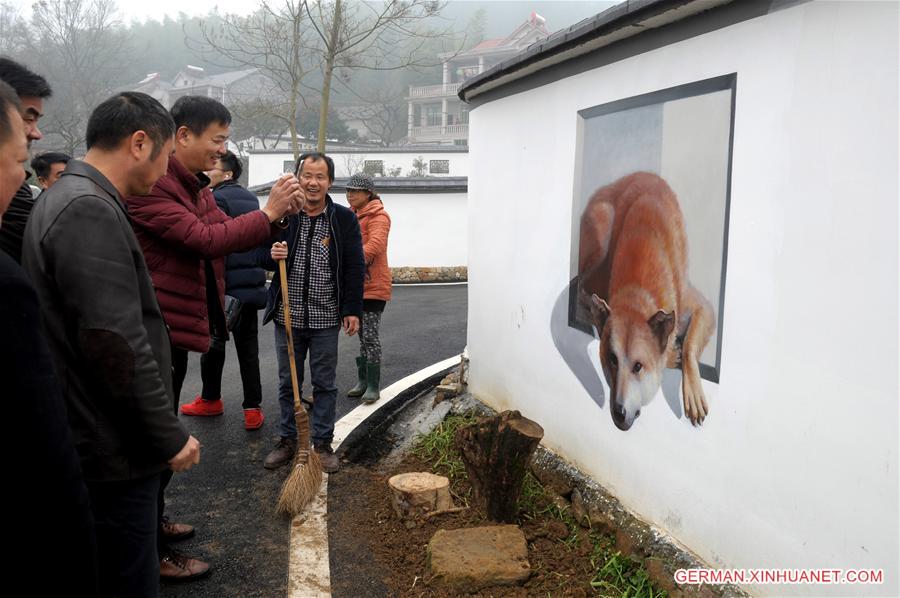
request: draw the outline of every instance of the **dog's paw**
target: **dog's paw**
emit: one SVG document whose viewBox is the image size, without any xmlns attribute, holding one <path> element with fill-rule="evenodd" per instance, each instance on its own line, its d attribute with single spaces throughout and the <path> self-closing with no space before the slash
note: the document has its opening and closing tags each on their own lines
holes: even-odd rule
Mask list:
<svg viewBox="0 0 900 598">
<path fill-rule="evenodd" d="M 693 425 L 697 426 L 702 425 L 709 411 L 708 405 L 705 398 L 699 378 L 694 380 L 684 375 L 682 388 L 684 408 L 684 413 L 691 421 Z"/>
</svg>

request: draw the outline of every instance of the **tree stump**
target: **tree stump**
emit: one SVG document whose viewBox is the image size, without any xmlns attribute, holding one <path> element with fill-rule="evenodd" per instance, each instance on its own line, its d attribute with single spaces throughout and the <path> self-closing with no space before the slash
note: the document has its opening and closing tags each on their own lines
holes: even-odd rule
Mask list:
<svg viewBox="0 0 900 598">
<path fill-rule="evenodd" d="M 412 472 L 393 476 L 387 481 L 392 492 L 392 503 L 395 511 L 401 519 L 409 519 L 418 517 L 431 512 L 446 510 L 452 507 L 452 500 L 449 489 L 449 478 L 426 472 Z"/>
<path fill-rule="evenodd" d="M 515 521 L 517 513 L 517 504 L 531 457 L 544 434 L 542 427 L 535 422 L 524 417 L 517 411 L 506 411 L 494 417 L 479 419 L 477 423 L 458 429 L 455 439 L 473 489 L 475 502 L 484 507 L 487 517 L 494 521 L 508 523 Z"/>
</svg>

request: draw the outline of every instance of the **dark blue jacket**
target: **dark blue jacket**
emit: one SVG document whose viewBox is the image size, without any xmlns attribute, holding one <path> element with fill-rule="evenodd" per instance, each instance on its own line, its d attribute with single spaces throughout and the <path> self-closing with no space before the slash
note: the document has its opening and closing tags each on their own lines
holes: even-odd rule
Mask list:
<svg viewBox="0 0 900 598">
<path fill-rule="evenodd" d="M 244 304 L 260 309 L 266 306 L 267 296 L 265 271 L 257 264 L 256 249 L 251 251 L 231 254 L 226 258 L 225 285 L 225 293 L 238 299 Z M 232 218 L 260 209 L 259 201 L 257 197 L 234 181 L 228 180 L 213 188 L 214 198 L 220 209 Z M 264 249 L 269 250 L 270 245 L 266 245 Z"/>
<path fill-rule="evenodd" d="M 365 265 L 361 234 L 357 217 L 349 208 L 334 203 L 330 197 L 326 194 L 326 211 L 329 216 L 328 221 L 335 251 L 329 251 L 329 263 L 336 283 L 335 290 L 341 318 L 348 316 L 362 317 L 362 311 Z M 270 246 L 259 250 L 257 254 L 258 263 L 267 269 L 275 272 L 269 288 L 264 323 L 268 322 L 274 318 L 276 308 L 280 307 L 281 284 L 277 264 L 271 259 Z M 278 240 L 288 242 L 287 272 L 290 272 L 295 254 L 295 242 L 299 226 L 299 216 L 290 216 L 288 220 L 288 227 Z"/>
</svg>

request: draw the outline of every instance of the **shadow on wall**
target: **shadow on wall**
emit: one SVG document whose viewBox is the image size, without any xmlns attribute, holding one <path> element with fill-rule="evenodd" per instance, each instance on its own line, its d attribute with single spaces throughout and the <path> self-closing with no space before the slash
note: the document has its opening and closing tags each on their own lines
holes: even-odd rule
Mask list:
<svg viewBox="0 0 900 598">
<path fill-rule="evenodd" d="M 604 407 L 606 396 L 604 387 L 589 352 L 589 345 L 595 340 L 593 335 L 569 326 L 569 288 L 565 287 L 560 293 L 551 312 L 550 329 L 554 345 L 568 367 L 578 380 L 589 395 L 600 407 Z M 577 285 L 576 277 L 569 285 Z"/>
<path fill-rule="evenodd" d="M 591 335 L 569 326 L 569 288 L 576 289 L 578 280 L 576 276 L 569 285 L 561 290 L 551 312 L 550 330 L 553 343 L 565 363 L 591 398 L 601 408 L 606 407 L 606 390 L 595 365 L 599 365 L 599 355 L 591 352 L 599 350 L 594 329 Z M 683 408 L 679 393 L 682 378 L 680 369 L 665 369 L 662 377 L 661 388 L 664 397 L 672 413 L 680 420 L 683 416 Z"/>
</svg>

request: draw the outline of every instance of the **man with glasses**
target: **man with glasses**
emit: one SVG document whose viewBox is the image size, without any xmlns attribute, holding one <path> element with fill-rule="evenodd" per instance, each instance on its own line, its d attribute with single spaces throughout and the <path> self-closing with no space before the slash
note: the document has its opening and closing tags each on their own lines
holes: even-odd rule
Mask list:
<svg viewBox="0 0 900 598">
<path fill-rule="evenodd" d="M 214 169 L 219 158 L 225 153 L 230 131 L 231 115 L 224 105 L 208 97 L 185 96 L 178 99 L 170 110 L 176 129 L 174 151 L 165 174 L 147 196 L 132 196 L 127 201 L 134 229 L 143 251 L 162 312 L 170 333 L 173 370 L 174 410 L 178 407 L 180 392 L 186 373 L 189 352 L 207 353 L 211 336 L 228 339 L 223 308 L 224 294 L 224 257 L 231 253 L 253 249 L 282 231 L 274 223 L 289 215 L 297 213 L 302 205 L 303 193 L 295 177 L 282 177 L 273 187 L 266 206 L 232 219 L 218 208 L 209 187 L 210 180 L 203 172 Z M 169 549 L 167 543 L 194 535 L 193 526 L 169 522 L 164 515 L 164 490 L 171 478 L 171 472 L 163 472 L 160 486 L 159 501 L 160 575 L 164 580 L 183 581 L 201 577 L 209 571 L 209 565 L 199 560 L 183 556 Z"/>
<path fill-rule="evenodd" d="M 226 260 L 225 280 L 227 299 L 237 303 L 237 307 L 232 307 L 232 323 L 230 330 L 238 360 L 243 392 L 244 426 L 246 430 L 256 430 L 262 427 L 264 420 L 261 404 L 262 396 L 259 363 L 258 330 L 258 311 L 266 306 L 267 295 L 265 271 L 257 265 L 255 251 L 230 254 Z M 207 172 L 215 200 L 222 211 L 233 218 L 259 209 L 259 198 L 238 183 L 243 171 L 243 162 L 233 152 L 227 151 L 217 162 L 215 168 Z M 202 392 L 194 401 L 181 406 L 181 414 L 193 416 L 217 416 L 225 412 L 222 397 L 222 374 L 226 359 L 225 340 L 213 339 L 210 350 L 201 357 Z"/>
</svg>

